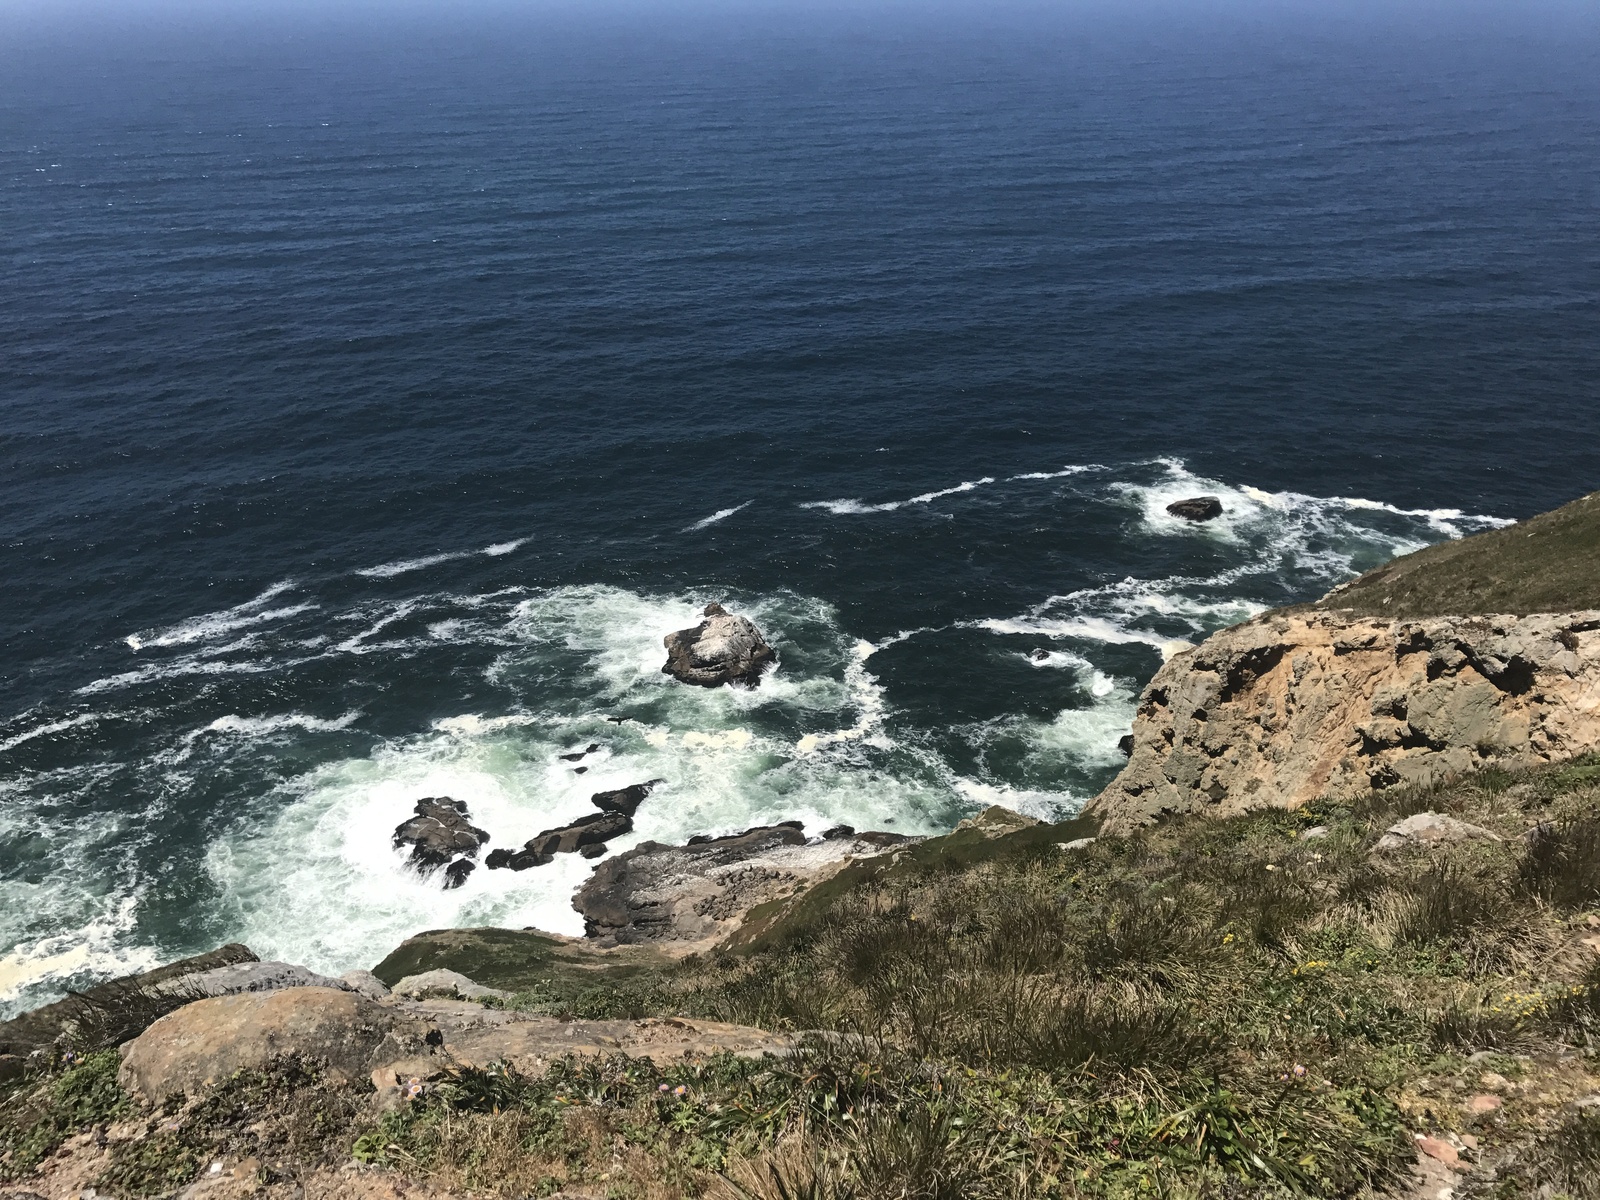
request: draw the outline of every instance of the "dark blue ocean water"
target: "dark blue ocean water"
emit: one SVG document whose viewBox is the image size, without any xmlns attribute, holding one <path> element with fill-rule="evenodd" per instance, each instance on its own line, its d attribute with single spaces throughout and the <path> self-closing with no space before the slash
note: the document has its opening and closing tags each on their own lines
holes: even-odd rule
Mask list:
<svg viewBox="0 0 1600 1200">
<path fill-rule="evenodd" d="M 230 16 L 189 9 L 0 10 L 0 1004 L 15 1008 L 95 977 L 233 938 L 326 969 L 366 965 L 415 928 L 492 921 L 577 931 L 567 898 L 589 863 L 487 873 L 449 894 L 405 876 L 386 836 L 422 794 L 462 797 L 503 846 L 585 810 L 589 791 L 661 775 L 635 836 L 668 839 L 784 818 L 933 831 L 994 800 L 1046 816 L 1071 812 L 1112 776 L 1137 691 L 1171 648 L 1272 604 L 1309 597 L 1395 553 L 1544 509 L 1600 484 L 1600 22 L 1592 7 L 1551 2 L 1491 7 L 1091 6 L 825 9 L 773 6 L 302 11 Z M 684 689 L 659 674 L 660 638 L 713 598 L 750 613 L 771 633 L 782 664 L 755 694 Z M 1225 499 L 1225 518 L 1197 529 L 1165 516 L 1166 501 L 1203 491 Z M 584 776 L 556 755 L 602 741 Z"/>
</svg>

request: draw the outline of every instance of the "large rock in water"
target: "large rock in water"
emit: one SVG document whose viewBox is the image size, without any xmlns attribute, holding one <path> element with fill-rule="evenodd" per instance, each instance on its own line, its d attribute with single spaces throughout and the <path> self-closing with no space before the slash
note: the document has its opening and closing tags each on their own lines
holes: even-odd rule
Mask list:
<svg viewBox="0 0 1600 1200">
<path fill-rule="evenodd" d="M 1600 747 L 1600 611 L 1480 617 L 1433 617 L 1395 621 L 1315 609 L 1271 613 L 1214 634 L 1201 645 L 1176 655 L 1159 670 L 1141 697 L 1133 730 L 1133 750 L 1125 770 L 1088 806 L 1113 832 L 1170 814 L 1205 812 L 1226 816 L 1261 807 L 1296 808 L 1321 796 L 1344 801 L 1392 784 L 1430 782 L 1492 763 L 1532 765 L 1566 759 Z"/>
<path fill-rule="evenodd" d="M 1174 501 L 1166 506 L 1166 511 L 1170 514 L 1195 522 L 1204 522 L 1214 519 L 1222 514 L 1224 510 L 1220 499 L 1213 494 Z"/>
<path fill-rule="evenodd" d="M 521 850 L 495 849 L 486 857 L 486 866 L 492 869 L 507 869 L 519 871 L 550 863 L 557 853 L 579 852 L 586 857 L 596 857 L 603 852 L 605 843 L 632 830 L 633 822 L 628 814 L 621 812 L 599 812 L 579 818 L 565 827 L 543 831 L 527 841 Z"/>
<path fill-rule="evenodd" d="M 663 640 L 669 657 L 662 671 L 684 682 L 705 687 L 717 687 L 731 682 L 756 687 L 764 668 L 775 660 L 775 654 L 753 622 L 744 617 L 727 613 L 720 604 L 711 603 L 704 610 L 705 619 L 696 627 L 671 633 Z"/>
<path fill-rule="evenodd" d="M 489 840 L 489 833 L 470 824 L 467 803 L 446 797 L 429 797 L 417 802 L 414 816 L 397 827 L 393 835 L 393 845 L 397 850 L 408 844 L 412 847 L 408 863 L 426 877 L 441 868 L 445 869 L 445 889 L 459 887 L 475 867 L 475 859 L 480 847 Z"/>
</svg>

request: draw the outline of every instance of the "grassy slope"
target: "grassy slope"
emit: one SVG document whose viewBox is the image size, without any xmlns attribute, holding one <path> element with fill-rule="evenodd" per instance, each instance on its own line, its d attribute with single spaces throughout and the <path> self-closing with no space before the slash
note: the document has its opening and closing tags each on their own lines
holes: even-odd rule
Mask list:
<svg viewBox="0 0 1600 1200">
<path fill-rule="evenodd" d="M 268 1172 L 292 1175 L 314 1158 L 355 1156 L 475 1194 L 521 1197 L 584 1187 L 615 1200 L 928 1198 L 1369 1196 L 1399 1186 L 1413 1154 L 1413 1132 L 1472 1135 L 1495 1172 L 1457 1195 L 1600 1197 L 1600 1112 L 1570 1102 L 1600 1090 L 1600 956 L 1582 940 L 1600 933 L 1600 762 L 1517 775 L 1493 772 L 1432 790 L 1379 792 L 1365 808 L 1336 807 L 1175 822 L 1068 853 L 1056 844 L 1082 829 L 1044 826 L 990 841 L 958 836 L 871 863 L 825 897 L 769 913 L 745 950 L 597 981 L 578 995 L 541 977 L 531 954 L 517 1006 L 590 1015 L 688 1014 L 832 1033 L 797 1063 L 727 1061 L 706 1067 L 630 1062 L 575 1064 L 538 1081 L 498 1072 L 464 1074 L 387 1118 L 304 1072 L 233 1082 L 219 1099 L 108 1151 L 102 1195 L 156 1195 L 218 1156 L 259 1156 Z M 75 1065 L 25 1085 L 0 1104 L 0 1180 L 23 1176 L 55 1142 L 123 1105 L 107 1063 L 91 1080 Z M 1491 827 L 1506 839 L 1389 857 L 1371 849 L 1389 823 L 1427 807 Z M 1475 1117 L 1466 1104 L 1476 1094 L 1500 1096 L 1504 1107 Z M 1554 824 L 1531 845 L 1521 834 L 1537 820 Z M 1315 841 L 1298 836 L 1314 822 L 1330 831 Z"/>
<path fill-rule="evenodd" d="M 1397 559 L 1366 574 L 1319 603 L 1317 607 L 1350 610 L 1358 615 L 1400 618 L 1569 611 L 1600 608 L 1600 495 L 1600 491 L 1513 526 L 1437 545 Z"/>
</svg>

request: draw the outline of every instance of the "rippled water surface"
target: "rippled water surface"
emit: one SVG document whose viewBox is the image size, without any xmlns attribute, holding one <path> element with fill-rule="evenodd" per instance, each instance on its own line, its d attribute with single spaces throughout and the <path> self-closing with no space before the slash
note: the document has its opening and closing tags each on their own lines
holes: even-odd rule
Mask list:
<svg viewBox="0 0 1600 1200">
<path fill-rule="evenodd" d="M 990 801 L 1044 816 L 1069 814 L 1113 776 L 1138 691 L 1170 650 L 1271 605 L 1306 598 L 1391 555 L 1528 514 L 1600 485 L 1600 35 L 1592 9 L 1549 3 L 1461 12 L 1172 8 L 1129 11 L 608 9 L 253 17 L 11 14 L 0 71 L 0 1005 L 13 1010 L 101 976 L 232 939 L 327 970 L 369 964 L 417 928 L 489 922 L 581 931 L 567 898 L 592 863 L 478 873 L 449 894 L 405 874 L 387 836 L 421 795 L 457 796 L 503 846 L 586 811 L 591 791 L 663 777 L 623 846 L 785 819 L 934 832 Z M 755 692 L 688 689 L 661 675 L 661 639 L 714 598 L 751 615 L 772 635 L 780 666 Z M 1225 516 L 1197 527 L 1165 514 L 1167 501 L 1218 494 Z M 557 756 L 597 741 L 584 773 Z"/>
</svg>

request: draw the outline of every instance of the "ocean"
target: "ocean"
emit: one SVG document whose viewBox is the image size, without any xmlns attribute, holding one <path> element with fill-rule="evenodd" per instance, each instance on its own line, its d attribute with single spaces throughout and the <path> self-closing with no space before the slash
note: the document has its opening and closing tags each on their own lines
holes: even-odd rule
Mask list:
<svg viewBox="0 0 1600 1200">
<path fill-rule="evenodd" d="M 661 777 L 620 848 L 787 819 L 928 834 L 994 802 L 1046 819 L 1069 816 L 1114 776 L 1139 691 L 1168 653 L 1268 607 L 1309 598 L 1395 554 L 1533 514 L 1600 485 L 1600 14 L 1585 4 L 803 5 L 745 4 L 291 8 L 13 7 L 0 17 L 0 1015 L 227 940 L 329 972 L 370 965 L 413 931 L 472 923 L 582 932 L 569 895 L 594 864 L 572 857 L 522 873 L 480 869 L 456 892 L 408 874 L 388 836 L 422 796 L 452 795 L 505 847 L 587 811 L 590 792 Z M 755 691 L 690 689 L 661 674 L 662 639 L 715 599 L 759 622 L 780 660 Z M 1217 494 L 1225 515 L 1202 526 L 1168 516 L 1168 501 Z"/>
</svg>

